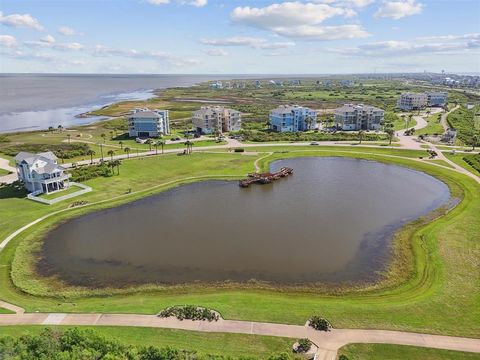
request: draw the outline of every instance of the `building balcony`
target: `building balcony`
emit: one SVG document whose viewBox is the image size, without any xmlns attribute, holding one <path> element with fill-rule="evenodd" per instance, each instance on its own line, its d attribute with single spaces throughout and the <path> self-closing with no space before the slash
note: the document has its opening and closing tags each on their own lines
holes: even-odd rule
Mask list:
<svg viewBox="0 0 480 360">
<path fill-rule="evenodd" d="M 71 174 L 69 174 L 65 173 L 60 176 L 52 177 L 48 179 L 44 179 L 40 180 L 40 183 L 43 184 L 48 184 L 54 182 L 63 181 L 68 180 L 71 176 Z"/>
</svg>

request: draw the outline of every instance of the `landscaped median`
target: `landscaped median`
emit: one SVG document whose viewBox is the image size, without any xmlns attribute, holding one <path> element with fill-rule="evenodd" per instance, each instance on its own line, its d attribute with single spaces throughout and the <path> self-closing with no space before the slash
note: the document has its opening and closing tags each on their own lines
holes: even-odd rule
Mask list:
<svg viewBox="0 0 480 360">
<path fill-rule="evenodd" d="M 278 151 L 260 161 L 262 168 L 275 159 L 302 156 L 346 156 L 397 164 L 420 170 L 437 177 L 449 185 L 452 196 L 464 199 L 451 211 L 431 223 L 413 222 L 398 234 L 395 243 L 395 257 L 386 282 L 366 288 L 361 286 L 348 289 L 313 289 L 297 291 L 258 286 L 231 287 L 227 284 L 212 286 L 185 285 L 172 288 L 148 286 L 132 289 L 103 289 L 94 291 L 81 288 L 67 288 L 54 279 L 43 279 L 34 272 L 32 266 L 33 254 L 41 244 L 41 236 L 60 221 L 101 208 L 115 206 L 188 181 L 195 181 L 208 177 L 237 177 L 253 170 L 253 160 L 266 156 L 260 152 L 255 158 L 236 154 L 215 153 L 180 156 L 151 157 L 125 161 L 120 176 L 94 179 L 86 183 L 99 190 L 81 197 L 93 205 L 64 212 L 43 221 L 13 239 L 0 255 L 0 299 L 25 307 L 27 311 L 59 312 L 146 313 L 153 314 L 166 307 L 181 304 L 202 306 L 220 312 L 224 318 L 295 324 L 303 324 L 311 315 L 320 313 L 338 328 L 366 328 L 391 329 L 474 337 L 480 335 L 479 290 L 477 286 L 480 276 L 477 270 L 480 227 L 478 216 L 480 212 L 480 185 L 473 180 L 452 170 L 410 160 L 419 154 L 395 149 L 349 148 L 334 148 L 291 147 L 280 149 L 273 147 L 256 147 L 254 151 Z M 8 225 L 8 231 L 0 230 L 6 236 L 44 212 L 23 203 L 21 199 L 0 198 L 0 215 L 7 212 L 5 205 L 22 204 L 24 212 L 21 217 L 13 218 L 14 226 Z M 132 188 L 132 194 L 125 193 L 128 188 Z M 105 201 L 94 206 L 94 201 Z M 159 186 L 170 181 L 169 185 Z"/>
</svg>

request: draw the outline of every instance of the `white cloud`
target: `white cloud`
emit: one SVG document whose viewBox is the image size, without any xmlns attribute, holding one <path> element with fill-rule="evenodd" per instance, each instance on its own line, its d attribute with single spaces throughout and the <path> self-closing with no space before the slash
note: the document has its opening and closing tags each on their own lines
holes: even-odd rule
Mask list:
<svg viewBox="0 0 480 360">
<path fill-rule="evenodd" d="M 109 48 L 101 45 L 97 45 L 91 52 L 92 55 L 100 57 L 107 57 L 114 56 L 131 58 L 146 59 L 150 59 L 165 63 L 177 67 L 181 67 L 190 65 L 194 65 L 198 64 L 198 60 L 184 57 L 176 56 L 168 53 L 156 51 L 138 51 L 134 49 L 121 49 Z"/>
<path fill-rule="evenodd" d="M 168 4 L 171 2 L 168 0 L 147 0 L 148 2 L 149 3 L 153 5 L 161 5 Z"/>
<path fill-rule="evenodd" d="M 206 54 L 210 56 L 228 56 L 228 52 L 222 49 L 209 49 L 205 51 Z"/>
<path fill-rule="evenodd" d="M 16 27 L 22 27 L 34 29 L 40 31 L 44 29 L 37 19 L 33 18 L 30 14 L 13 14 L 4 16 L 2 12 L 0 12 L 0 23 L 7 26 Z"/>
<path fill-rule="evenodd" d="M 396 20 L 400 19 L 404 17 L 419 14 L 421 13 L 424 7 L 424 4 L 416 3 L 416 0 L 406 0 L 402 1 L 384 1 L 381 6 L 374 15 L 375 17 L 380 18 L 392 18 Z"/>
<path fill-rule="evenodd" d="M 353 7 L 362 8 L 374 3 L 377 0 L 312 0 L 312 2 L 316 3 L 320 3 L 333 5 L 337 5 L 347 7 Z"/>
<path fill-rule="evenodd" d="M 324 49 L 331 52 L 342 54 L 348 56 L 375 57 L 398 57 L 424 54 L 430 56 L 433 54 L 464 54 L 473 51 L 480 50 L 480 36 L 477 34 L 465 34 L 467 35 L 444 36 L 430 37 L 429 39 L 435 38 L 440 41 L 432 42 L 423 38 L 419 38 L 412 40 L 405 41 L 393 40 L 369 43 L 363 44 L 356 47 L 344 48 Z M 464 41 L 457 40 L 462 38 Z"/>
<path fill-rule="evenodd" d="M 303 3 L 297 1 L 293 2 L 286 2 L 278 4 L 272 4 L 266 7 L 260 8 L 248 7 L 236 7 L 231 14 L 231 18 L 234 23 L 245 25 L 269 31 L 281 36 L 301 39 L 302 38 L 310 40 L 325 40 L 348 39 L 365 37 L 369 35 L 361 25 L 353 24 L 346 25 L 326 26 L 321 25 L 322 21 L 338 16 L 349 18 L 356 15 L 356 12 L 350 8 L 344 7 L 337 7 L 322 3 Z"/>
<path fill-rule="evenodd" d="M 207 5 L 208 1 L 209 0 L 177 0 L 178 3 L 182 5 L 188 5 L 198 7 L 203 7 Z M 170 0 L 147 0 L 147 2 L 153 5 L 165 5 L 170 3 Z"/>
<path fill-rule="evenodd" d="M 15 47 L 17 46 L 17 42 L 16 38 L 10 35 L 0 35 L 0 46 L 5 47 L 12 48 L 10 47 Z"/>
<path fill-rule="evenodd" d="M 203 7 L 207 5 L 208 1 L 209 0 L 187 0 L 189 1 L 182 0 L 181 3 L 182 4 L 190 5 L 192 6 L 199 7 Z"/>
<path fill-rule="evenodd" d="M 73 28 L 66 26 L 62 26 L 58 28 L 57 32 L 62 35 L 66 36 L 70 36 L 77 35 L 77 33 Z"/>
<path fill-rule="evenodd" d="M 50 35 L 48 35 L 40 39 L 40 43 L 41 42 L 48 44 L 54 44 L 56 41 L 54 37 Z"/>
<path fill-rule="evenodd" d="M 214 46 L 245 46 L 257 49 L 274 49 L 287 48 L 291 47 L 296 44 L 292 42 L 268 42 L 265 38 L 245 37 L 228 37 L 230 38 L 208 39 L 201 39 L 200 41 L 202 44 Z"/>
</svg>

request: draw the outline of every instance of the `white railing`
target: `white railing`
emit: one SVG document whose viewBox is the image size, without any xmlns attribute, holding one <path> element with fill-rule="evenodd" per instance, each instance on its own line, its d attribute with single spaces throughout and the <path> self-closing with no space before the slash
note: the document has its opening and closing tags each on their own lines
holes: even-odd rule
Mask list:
<svg viewBox="0 0 480 360">
<path fill-rule="evenodd" d="M 88 186 L 78 183 L 74 182 L 70 182 L 70 186 L 76 186 L 81 188 L 81 190 L 52 199 L 46 199 L 39 196 L 37 196 L 43 193 L 41 190 L 39 190 L 31 193 L 27 195 L 27 198 L 31 200 L 50 205 L 65 200 L 84 194 L 89 192 L 92 191 L 92 188 Z"/>
</svg>

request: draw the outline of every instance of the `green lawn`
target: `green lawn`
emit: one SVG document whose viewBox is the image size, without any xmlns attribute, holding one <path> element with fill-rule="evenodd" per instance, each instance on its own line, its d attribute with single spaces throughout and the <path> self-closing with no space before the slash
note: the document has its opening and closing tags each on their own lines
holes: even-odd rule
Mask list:
<svg viewBox="0 0 480 360">
<path fill-rule="evenodd" d="M 446 161 L 444 160 L 432 159 L 434 160 L 428 160 L 428 162 L 436 163 L 437 164 L 451 168 L 455 168 Z"/>
<path fill-rule="evenodd" d="M 463 160 L 463 157 L 467 155 L 468 154 L 461 153 L 457 153 L 454 155 L 450 153 L 444 151 L 444 155 L 450 160 L 460 166 L 473 173 L 478 175 L 478 171 L 475 169 L 469 164 Z"/>
<path fill-rule="evenodd" d="M 61 191 L 56 192 L 47 194 L 44 194 L 40 195 L 40 197 L 45 199 L 50 200 L 60 197 L 77 192 L 83 189 L 79 187 L 74 185 L 71 185 L 68 189 Z"/>
<path fill-rule="evenodd" d="M 444 130 L 440 122 L 441 113 L 437 113 L 437 114 L 430 115 L 430 116 L 426 118 L 427 124 L 428 125 L 424 128 L 420 129 L 415 132 L 415 135 L 424 135 L 443 134 Z"/>
<path fill-rule="evenodd" d="M 10 314 L 15 313 L 7 309 L 1 308 L 0 309 L 0 314 Z"/>
<path fill-rule="evenodd" d="M 0 168 L 0 176 L 8 175 L 10 172 L 4 169 Z"/>
<path fill-rule="evenodd" d="M 350 156 L 395 163 L 423 170 L 447 182 L 455 196 L 463 196 L 463 201 L 445 216 L 425 226 L 412 225 L 399 235 L 397 241 L 406 273 L 393 270 L 391 286 L 350 291 L 339 296 L 329 292 L 316 291 L 312 293 L 255 289 L 222 288 L 197 286 L 180 287 L 171 289 L 145 288 L 134 291 L 106 289 L 93 293 L 87 290 L 58 287 L 58 282 L 39 279 L 32 270 L 29 255 L 39 244 L 39 237 L 57 222 L 97 208 L 116 205 L 163 189 L 159 187 L 143 193 L 134 193 L 162 183 L 199 176 L 242 175 L 253 170 L 253 157 L 230 153 L 206 154 L 195 153 L 190 156 L 171 155 L 123 161 L 119 176 L 91 180 L 85 183 L 93 187 L 94 191 L 79 198 L 94 202 L 121 195 L 116 201 L 61 213 L 42 222 L 14 239 L 0 255 L 0 298 L 25 307 L 29 311 L 155 313 L 164 307 L 176 304 L 195 304 L 218 310 L 224 318 L 302 324 L 313 314 L 320 314 L 328 318 L 337 327 L 400 329 L 412 331 L 470 336 L 480 335 L 480 298 L 477 284 L 480 279 L 477 269 L 480 226 L 478 215 L 480 210 L 479 185 L 463 175 L 431 165 L 412 162 L 397 156 L 416 157 L 425 152 L 393 149 L 310 147 L 291 147 L 284 153 L 277 153 L 261 162 L 264 167 L 270 160 L 294 156 Z M 2 190 L 0 194 L 0 232 L 4 237 L 20 226 L 49 211 L 65 208 L 69 204 L 55 205 L 50 208 L 18 198 Z M 13 286 L 11 275 L 16 284 L 29 293 L 43 296 L 29 295 Z M 129 187 L 134 192 L 130 195 L 124 194 Z M 261 151 L 276 149 L 257 147 Z M 278 151 L 285 151 L 285 147 L 280 147 Z M 108 301 L 103 297 L 108 294 Z"/>
<path fill-rule="evenodd" d="M 350 344 L 340 349 L 339 353 L 347 356 L 349 360 L 433 360 L 476 360 L 480 359 L 480 353 L 474 353 L 464 352 L 427 348 L 410 346 L 383 344 Z"/>
<path fill-rule="evenodd" d="M 291 348 L 296 339 L 277 337 L 222 333 L 209 333 L 169 329 L 134 327 L 118 327 L 100 326 L 96 327 L 84 326 L 79 326 L 80 329 L 90 329 L 108 339 L 115 340 L 128 345 L 165 347 L 170 346 L 177 349 L 195 351 L 200 355 L 222 355 L 239 357 L 244 356 L 249 356 L 257 358 L 267 358 L 270 354 L 291 353 Z M 2 326 L 0 330 L 0 336 L 11 336 L 16 337 L 27 334 L 32 335 L 38 335 L 46 326 Z M 62 326 L 51 326 L 50 328 L 65 330 L 72 327 Z"/>
</svg>

